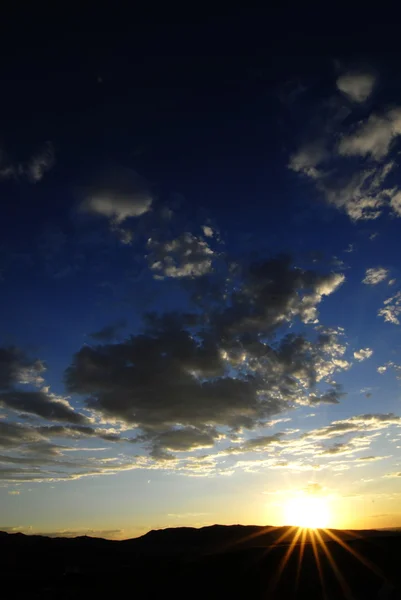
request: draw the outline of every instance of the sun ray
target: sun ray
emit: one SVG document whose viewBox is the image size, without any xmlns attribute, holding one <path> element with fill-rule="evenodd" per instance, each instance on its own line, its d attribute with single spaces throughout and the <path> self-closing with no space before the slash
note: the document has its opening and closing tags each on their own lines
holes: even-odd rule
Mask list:
<svg viewBox="0 0 401 600">
<path fill-rule="evenodd" d="M 295 586 L 296 591 L 298 588 L 300 575 L 301 571 L 302 563 L 305 547 L 305 543 L 307 531 L 305 528 L 302 528 L 302 534 L 298 558 L 297 570 Z"/>
<path fill-rule="evenodd" d="M 335 541 L 340 545 L 352 555 L 365 566 L 370 570 L 380 577 L 386 579 L 386 578 L 382 571 L 375 565 L 370 561 L 364 557 L 338 536 L 328 529 L 323 530 Z"/>
<path fill-rule="evenodd" d="M 271 580 L 269 587 L 269 592 L 272 593 L 276 587 L 285 568 L 289 560 L 294 549 L 301 534 L 302 530 L 299 528 L 295 534 L 285 554 L 281 560 L 279 566 L 275 575 Z"/>
<path fill-rule="evenodd" d="M 310 530 L 309 532 L 314 556 L 316 564 L 318 571 L 323 597 L 325 599 L 327 598 L 326 589 L 323 571 L 321 565 L 319 553 L 317 547 L 315 535 L 315 530 Z"/>
<path fill-rule="evenodd" d="M 340 585 L 343 592 L 344 596 L 347 600 L 354 600 L 351 590 L 348 585 L 344 577 L 338 567 L 330 551 L 322 537 L 320 531 L 316 529 L 315 533 L 318 540 L 322 548 L 337 579 Z"/>
</svg>

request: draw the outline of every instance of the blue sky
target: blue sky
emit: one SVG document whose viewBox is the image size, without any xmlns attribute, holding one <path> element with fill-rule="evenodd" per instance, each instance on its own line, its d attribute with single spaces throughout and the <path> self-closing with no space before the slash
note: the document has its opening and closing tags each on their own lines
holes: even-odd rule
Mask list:
<svg viewBox="0 0 401 600">
<path fill-rule="evenodd" d="M 14 51 L 3 76 L 7 117 L 1 120 L 0 184 L 3 201 L 1 222 L 0 294 L 0 530 L 72 534 L 88 532 L 121 539 L 157 527 L 227 523 L 283 524 L 286 501 L 299 495 L 319 496 L 329 505 L 332 527 L 401 527 L 401 409 L 401 279 L 399 257 L 401 190 L 398 169 L 401 134 L 400 80 L 392 60 L 329 49 L 296 52 L 297 38 L 287 51 L 251 47 L 237 56 L 219 51 L 213 38 L 214 58 L 202 50 L 197 29 L 187 55 L 177 50 L 178 40 L 158 30 L 158 42 L 151 53 L 144 43 L 145 31 L 137 42 L 115 36 L 106 51 L 95 36 L 90 46 L 80 34 L 73 53 L 65 40 L 48 42 L 55 53 L 45 62 L 46 48 L 27 40 L 25 48 Z"/>
</svg>

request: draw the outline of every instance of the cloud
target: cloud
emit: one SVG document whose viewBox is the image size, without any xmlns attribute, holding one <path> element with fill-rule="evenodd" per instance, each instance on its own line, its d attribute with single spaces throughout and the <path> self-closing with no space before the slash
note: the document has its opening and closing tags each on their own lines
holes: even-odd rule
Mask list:
<svg viewBox="0 0 401 600">
<path fill-rule="evenodd" d="M 347 96 L 351 100 L 358 103 L 366 101 L 371 94 L 375 83 L 375 78 L 372 73 L 350 72 L 342 75 L 336 80 L 337 88 Z"/>
<path fill-rule="evenodd" d="M 233 446 L 228 447 L 224 452 L 228 454 L 242 454 L 248 452 L 264 452 L 268 446 L 272 446 L 276 447 L 277 442 L 281 440 L 285 434 L 283 432 L 279 432 L 274 434 L 268 435 L 259 436 L 254 438 L 251 438 L 240 444 Z"/>
<path fill-rule="evenodd" d="M 78 424 L 85 423 L 87 419 L 82 415 L 72 409 L 67 400 L 52 394 L 46 389 L 30 391 L 18 388 L 18 384 L 23 385 L 31 384 L 37 387 L 43 384 L 44 380 L 41 375 L 46 369 L 45 364 L 38 359 L 31 359 L 20 349 L 14 346 L 0 348 L 0 405 L 14 410 L 37 415 L 44 418 L 67 421 Z"/>
<path fill-rule="evenodd" d="M 325 488 L 321 484 L 317 483 L 307 483 L 309 484 L 305 487 L 304 487 L 302 491 L 308 494 L 313 495 L 321 493 Z"/>
<path fill-rule="evenodd" d="M 380 114 L 372 114 L 355 125 L 349 126 L 350 119 L 344 118 L 352 115 L 352 110 L 339 106 L 339 97 L 333 96 L 321 104 L 315 111 L 320 133 L 316 135 L 316 127 L 312 127 L 311 139 L 303 142 L 298 150 L 290 157 L 288 168 L 309 178 L 318 192 L 328 204 L 346 213 L 352 221 L 369 220 L 377 219 L 386 210 L 390 210 L 398 217 L 401 213 L 401 193 L 397 185 L 389 188 L 384 186 L 386 179 L 395 166 L 394 162 L 386 160 L 394 142 L 401 133 L 401 107 L 393 107 Z M 337 86 L 347 97 L 355 102 L 362 102 L 368 98 L 376 80 L 370 73 L 354 72 L 341 75 L 337 81 Z M 361 163 L 360 158 L 370 159 Z M 327 109 L 331 106 L 337 109 Z"/>
<path fill-rule="evenodd" d="M 352 133 L 343 135 L 338 146 L 338 151 L 341 156 L 359 156 L 363 157 L 368 155 L 375 160 L 381 160 L 386 157 L 395 138 L 401 134 L 401 108 L 396 107 L 381 115 L 372 115 L 364 122 L 360 122 Z"/>
<path fill-rule="evenodd" d="M 97 182 L 87 187 L 84 193 L 84 199 L 79 206 L 79 212 L 89 213 L 107 218 L 110 222 L 111 228 L 120 238 L 123 243 L 131 243 L 133 232 L 121 225 L 129 219 L 141 216 L 151 209 L 153 199 L 147 183 L 135 172 L 124 168 L 107 169 Z"/>
<path fill-rule="evenodd" d="M 319 439 L 330 439 L 337 436 L 357 431 L 375 431 L 393 425 L 401 426 L 401 418 L 393 413 L 381 414 L 368 414 L 356 415 L 347 419 L 336 421 L 327 426 L 308 432 L 304 437 Z"/>
<path fill-rule="evenodd" d="M 322 403 L 333 404 L 339 404 L 341 398 L 347 395 L 339 389 L 333 388 L 322 394 L 310 394 L 309 399 L 309 404 L 314 405 Z"/>
<path fill-rule="evenodd" d="M 149 239 L 147 245 L 150 252 L 147 258 L 150 269 L 154 272 L 156 278 L 170 277 L 171 278 L 198 277 L 203 276 L 211 272 L 214 253 L 208 244 L 206 240 L 189 233 L 185 233 L 178 238 L 165 242 Z"/>
<path fill-rule="evenodd" d="M 9 388 L 15 384 L 26 384 L 31 383 L 37 385 L 41 385 L 44 381 L 41 375 L 46 369 L 45 364 L 41 360 L 28 358 L 22 350 L 15 346 L 8 347 L 0 347 L 0 390 Z"/>
<path fill-rule="evenodd" d="M 51 420 L 65 421 L 78 424 L 87 422 L 87 418 L 75 411 L 70 407 L 65 399 L 60 399 L 55 396 L 39 391 L 10 390 L 0 393 L 0 406 L 6 407 L 23 412 L 37 415 L 43 418 Z"/>
<path fill-rule="evenodd" d="M 373 355 L 373 350 L 369 348 L 364 348 L 366 349 L 362 349 L 355 351 L 354 352 L 354 358 L 360 362 L 361 362 L 369 358 Z"/>
<path fill-rule="evenodd" d="M 94 332 L 88 335 L 93 339 L 98 342 L 112 342 L 118 335 L 121 329 L 125 328 L 127 324 L 125 320 L 120 320 L 107 326 L 105 326 L 98 331 Z"/>
<path fill-rule="evenodd" d="M 147 315 L 142 331 L 118 343 L 82 347 L 75 355 L 66 373 L 66 384 L 69 392 L 85 396 L 87 407 L 106 419 L 117 418 L 138 430 L 137 443 L 145 444 L 154 456 L 168 458 L 171 452 L 213 445 L 226 428 L 233 430 L 243 427 L 251 429 L 303 401 L 308 402 L 308 388 L 331 381 L 334 372 L 349 368 L 349 363 L 342 358 L 346 347 L 339 341 L 341 333 L 320 327 L 317 335 L 314 328 L 318 325 L 318 306 L 324 297 L 334 292 L 344 280 L 343 275 L 336 273 L 322 274 L 294 266 L 287 256 L 242 266 L 238 269 L 231 290 L 227 289 L 227 280 L 223 278 L 221 291 L 214 293 L 210 306 L 201 312 Z M 285 334 L 282 328 L 296 321 L 313 326 L 311 339 L 301 334 Z M 319 401 L 334 401 L 334 391 L 320 394 Z M 280 328 L 281 334 L 276 341 L 273 336 Z M 207 300 L 206 290 L 202 299 Z"/>
<path fill-rule="evenodd" d="M 383 317 L 385 321 L 398 325 L 400 324 L 399 318 L 398 318 L 401 313 L 401 291 L 384 301 L 384 307 L 378 311 L 378 315 Z"/>
<path fill-rule="evenodd" d="M 34 183 L 41 181 L 45 173 L 53 167 L 55 163 L 55 157 L 53 145 L 49 142 L 46 142 L 43 147 L 33 154 L 27 161 L 15 163 L 11 162 L 7 157 L 4 151 L 0 151 L 0 179 L 7 179 L 11 178 L 18 179 L 27 179 L 29 182 Z"/>
<path fill-rule="evenodd" d="M 384 365 L 377 368 L 378 373 L 381 374 L 385 373 L 388 369 L 392 369 L 395 371 L 397 379 L 401 379 L 401 365 L 399 365 L 393 362 L 394 361 L 389 361 Z"/>
<path fill-rule="evenodd" d="M 327 150 L 325 140 L 318 140 L 304 145 L 295 153 L 290 157 L 289 168 L 293 171 L 307 175 L 312 178 L 318 177 L 319 173 L 316 168 L 330 156 Z"/>
<path fill-rule="evenodd" d="M 202 226 L 203 233 L 205 236 L 206 237 L 212 237 L 214 236 L 214 232 L 212 228 L 209 226 L 206 225 Z"/>
<path fill-rule="evenodd" d="M 339 209 L 344 210 L 353 221 L 366 220 L 374 220 L 381 215 L 384 207 L 388 205 L 394 190 L 382 188 L 383 183 L 393 168 L 395 163 L 390 162 L 378 167 L 364 168 L 350 174 L 341 173 L 336 169 L 320 173 L 315 183 L 317 188 L 324 196 L 329 204 Z"/>
<path fill-rule="evenodd" d="M 376 285 L 388 278 L 389 270 L 382 267 L 375 267 L 366 269 L 364 280 L 363 278 L 362 283 L 370 285 Z"/>
<path fill-rule="evenodd" d="M 401 192 L 397 191 L 391 198 L 390 203 L 392 209 L 396 216 L 399 217 L 401 216 Z"/>
</svg>

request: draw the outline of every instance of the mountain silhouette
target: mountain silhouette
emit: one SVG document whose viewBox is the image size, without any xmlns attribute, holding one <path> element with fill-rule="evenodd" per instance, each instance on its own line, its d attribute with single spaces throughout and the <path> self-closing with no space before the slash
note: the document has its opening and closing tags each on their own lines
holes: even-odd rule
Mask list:
<svg viewBox="0 0 401 600">
<path fill-rule="evenodd" d="M 68 538 L 0 532 L 0 551 L 4 558 L 0 565 L 0 573 L 3 589 L 13 589 L 13 598 L 41 597 L 108 598 L 129 593 L 134 597 L 160 598 L 165 595 L 181 598 L 279 598 L 283 600 L 301 598 L 345 598 L 344 580 L 355 600 L 375 599 L 385 583 L 390 590 L 399 585 L 399 573 L 398 556 L 401 545 L 401 532 L 373 530 L 360 531 L 320 530 L 316 533 L 291 527 L 231 526 L 215 525 L 201 528 L 183 527 L 153 530 L 138 538 L 116 541 L 86 536 Z M 322 576 L 326 590 L 323 595 Z"/>
</svg>

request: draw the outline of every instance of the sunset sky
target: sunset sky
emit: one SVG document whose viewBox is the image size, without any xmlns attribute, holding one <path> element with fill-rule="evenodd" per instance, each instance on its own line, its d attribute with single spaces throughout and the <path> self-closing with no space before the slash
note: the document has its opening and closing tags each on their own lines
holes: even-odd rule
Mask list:
<svg viewBox="0 0 401 600">
<path fill-rule="evenodd" d="M 69 31 L 25 36 L 23 44 L 6 37 L 1 42 L 9 60 L 1 65 L 0 173 L 0 530 L 70 535 L 88 534 L 116 538 L 135 537 L 153 528 L 220 523 L 286 525 L 288 503 L 314 497 L 328 508 L 328 526 L 342 528 L 401 527 L 401 180 L 399 175 L 401 143 L 401 94 L 400 49 L 380 44 L 381 53 L 363 47 L 362 34 L 300 36 L 294 27 L 286 36 L 256 19 L 216 19 L 197 25 L 136 23 L 126 32 Z"/>
</svg>

